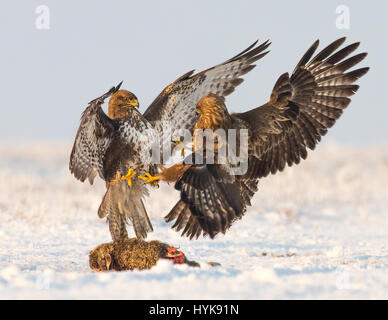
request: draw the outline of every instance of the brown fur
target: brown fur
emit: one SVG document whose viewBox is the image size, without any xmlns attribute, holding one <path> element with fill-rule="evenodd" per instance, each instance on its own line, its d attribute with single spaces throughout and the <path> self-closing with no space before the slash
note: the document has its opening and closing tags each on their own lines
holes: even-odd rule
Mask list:
<svg viewBox="0 0 388 320">
<path fill-rule="evenodd" d="M 106 243 L 100 245 L 90 252 L 89 257 L 89 264 L 91 269 L 98 271 L 117 270 L 117 271 L 138 269 L 140 270 L 145 269 L 149 269 L 154 266 L 160 257 L 163 257 L 168 246 L 157 241 L 146 242 L 142 240 L 133 238 L 120 241 L 116 241 L 112 243 Z"/>
<path fill-rule="evenodd" d="M 160 258 L 168 258 L 167 252 L 170 245 L 155 240 L 148 242 L 140 239 L 132 238 L 124 239 L 124 240 L 101 244 L 94 249 L 89 254 L 89 265 L 91 269 L 99 272 L 112 270 L 119 271 L 139 269 L 137 270 L 151 269 L 157 262 Z M 184 255 L 183 263 L 187 264 L 194 267 L 199 267 L 199 264 L 193 261 L 189 261 Z"/>
</svg>

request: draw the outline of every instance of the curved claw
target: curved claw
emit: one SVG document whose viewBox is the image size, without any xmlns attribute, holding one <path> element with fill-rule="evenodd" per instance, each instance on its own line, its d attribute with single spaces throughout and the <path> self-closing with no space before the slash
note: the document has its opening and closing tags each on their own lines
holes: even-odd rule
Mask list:
<svg viewBox="0 0 388 320">
<path fill-rule="evenodd" d="M 131 167 L 128 171 L 127 175 L 126 175 L 122 177 L 121 176 L 121 180 L 127 180 L 128 182 L 128 186 L 132 187 L 132 178 L 136 175 L 136 171 L 134 171 Z"/>
<path fill-rule="evenodd" d="M 181 137 L 177 137 L 179 138 L 174 139 L 176 140 L 172 139 L 171 142 L 176 146 L 177 146 L 181 144 L 182 144 L 182 140 Z"/>
<path fill-rule="evenodd" d="M 145 180 L 145 184 L 148 184 L 152 182 L 155 186 L 157 186 L 159 185 L 158 181 L 160 180 L 160 176 L 159 175 L 153 176 L 148 173 L 144 174 L 147 176 L 138 176 L 139 179 Z"/>
<path fill-rule="evenodd" d="M 179 137 L 174 140 L 173 138 L 171 141 L 174 145 L 176 148 L 177 146 L 179 150 L 180 148 L 180 153 L 183 158 L 185 154 L 185 150 L 191 151 L 191 149 L 188 145 L 189 143 L 182 140 L 185 138 L 181 137 Z"/>
</svg>

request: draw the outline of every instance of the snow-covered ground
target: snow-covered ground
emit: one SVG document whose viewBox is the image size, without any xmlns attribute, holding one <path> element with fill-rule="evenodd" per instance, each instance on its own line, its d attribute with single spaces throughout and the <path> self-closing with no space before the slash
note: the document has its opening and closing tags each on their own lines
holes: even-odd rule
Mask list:
<svg viewBox="0 0 388 320">
<path fill-rule="evenodd" d="M 94 186 L 76 181 L 67 168 L 71 145 L 66 143 L 2 143 L 0 145 L 0 298 L 89 299 L 174 299 L 197 299 L 350 298 L 388 298 L 388 147 L 372 148 L 349 148 L 331 144 L 320 146 L 301 165 L 286 169 L 283 173 L 263 179 L 253 200 L 253 204 L 241 221 L 237 221 L 225 236 L 221 235 L 214 240 L 208 238 L 192 241 L 182 238 L 165 224 L 162 219 L 178 198 L 178 193 L 169 185 L 152 192 L 146 205 L 155 230 L 149 237 L 180 246 L 189 258 L 200 262 L 201 268 L 173 265 L 167 261 L 161 261 L 150 271 L 96 273 L 90 270 L 88 264 L 88 252 L 100 243 L 111 241 L 105 220 L 100 220 L 96 213 L 105 188 L 101 180 Z M 222 266 L 210 267 L 208 261 L 220 262 Z"/>
</svg>

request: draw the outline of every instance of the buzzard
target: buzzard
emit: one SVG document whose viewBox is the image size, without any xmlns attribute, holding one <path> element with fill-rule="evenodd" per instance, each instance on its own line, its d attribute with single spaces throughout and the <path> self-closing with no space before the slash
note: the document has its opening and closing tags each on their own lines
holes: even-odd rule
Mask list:
<svg viewBox="0 0 388 320">
<path fill-rule="evenodd" d="M 76 178 L 83 182 L 87 179 L 92 184 L 97 174 L 106 182 L 107 190 L 98 211 L 99 218 L 107 217 L 110 231 L 114 241 L 127 238 L 126 223 L 128 218 L 133 225 L 135 233 L 138 238 L 145 238 L 148 232 L 153 230 L 142 200 L 149 193 L 143 182 L 133 178 L 136 174 L 157 173 L 156 165 L 148 161 L 151 157 L 153 143 L 160 140 L 162 144 L 171 143 L 171 138 L 166 139 L 164 132 L 168 132 L 167 128 L 193 130 L 197 119 L 195 111 L 195 105 L 202 96 L 210 92 L 223 96 L 230 95 L 243 80 L 239 77 L 256 67 L 253 63 L 267 54 L 266 50 L 270 44 L 269 40 L 257 46 L 258 40 L 239 54 L 220 64 L 194 75 L 194 70 L 186 73 L 165 88 L 142 115 L 138 109 L 139 104 L 137 97 L 132 93 L 126 90 L 120 90 L 121 83 L 100 97 L 91 101 L 83 113 L 71 154 L 69 168 Z M 108 97 L 108 115 L 100 108 Z"/>
<path fill-rule="evenodd" d="M 347 71 L 363 60 L 368 53 L 360 53 L 347 58 L 360 44 L 356 42 L 336 51 L 344 42 L 346 38 L 340 38 L 329 45 L 313 57 L 319 43 L 315 41 L 296 66 L 291 76 L 287 73 L 282 74 L 275 84 L 268 103 L 244 113 L 229 113 L 221 96 L 210 93 L 201 98 L 197 105 L 197 110 L 200 116 L 194 129 L 236 129 L 238 133 L 242 128 L 248 131 L 247 159 L 248 161 L 246 173 L 238 175 L 234 174 L 233 165 L 230 161 L 217 162 L 217 151 L 223 142 L 228 146 L 228 141 L 214 140 L 214 153 L 216 161 L 214 163 L 194 164 L 193 155 L 208 151 L 204 149 L 196 149 L 197 141 L 194 133 L 194 153 L 183 162 L 166 169 L 154 177 L 150 173 L 143 178 L 147 183 L 162 180 L 169 182 L 177 180 L 175 188 L 180 191 L 180 200 L 165 218 L 166 222 L 175 221 L 172 227 L 178 231 L 183 230 L 182 235 L 198 238 L 202 234 L 213 238 L 220 232 L 225 233 L 235 220 L 241 218 L 256 191 L 259 179 L 283 170 L 286 165 L 291 166 L 307 158 L 307 149 L 313 149 L 341 115 L 350 102 L 350 98 L 360 87 L 353 83 L 369 71 L 368 67 Z"/>
</svg>

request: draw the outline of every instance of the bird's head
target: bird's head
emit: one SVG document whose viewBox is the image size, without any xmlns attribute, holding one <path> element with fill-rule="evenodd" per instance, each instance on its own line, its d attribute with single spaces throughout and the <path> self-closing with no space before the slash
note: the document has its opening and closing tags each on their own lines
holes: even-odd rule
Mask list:
<svg viewBox="0 0 388 320">
<path fill-rule="evenodd" d="M 119 90 L 112 95 L 109 101 L 108 108 L 108 113 L 109 117 L 114 118 L 119 118 L 127 116 L 132 109 L 139 106 L 138 99 L 134 94 L 127 90 Z"/>
<path fill-rule="evenodd" d="M 199 114 L 200 119 L 205 127 L 200 129 L 210 128 L 208 129 L 215 129 L 220 128 L 224 126 L 224 122 L 230 118 L 230 117 L 224 102 L 225 101 L 224 97 L 211 93 L 209 93 L 200 99 L 197 104 L 196 109 L 196 113 Z"/>
</svg>

